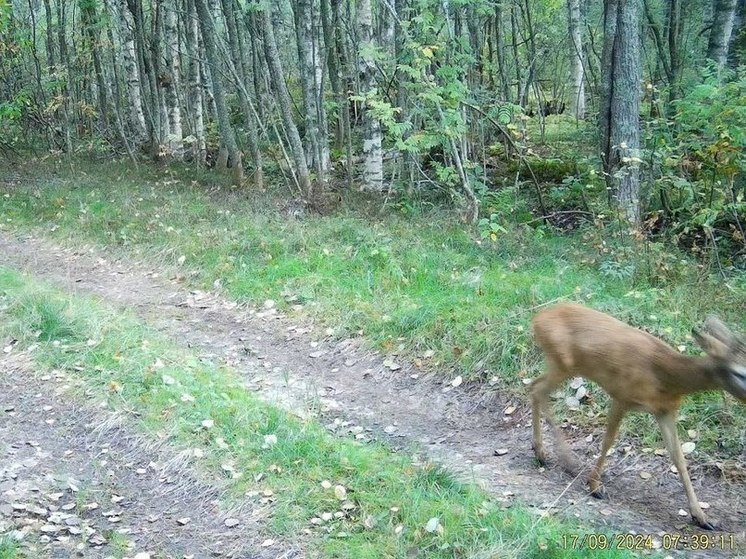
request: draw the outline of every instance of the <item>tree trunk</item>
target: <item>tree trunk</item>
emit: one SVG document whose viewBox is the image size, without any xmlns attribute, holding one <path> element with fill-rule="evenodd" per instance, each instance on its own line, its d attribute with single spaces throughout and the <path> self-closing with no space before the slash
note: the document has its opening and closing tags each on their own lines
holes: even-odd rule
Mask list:
<svg viewBox="0 0 746 559">
<path fill-rule="evenodd" d="M 278 102 L 284 126 L 289 139 L 291 153 L 296 167 L 295 170 L 298 184 L 304 196 L 312 201 L 314 195 L 302 144 L 298 130 L 293 119 L 291 99 L 286 84 L 280 56 L 277 46 L 269 10 L 269 7 L 259 10 L 259 18 L 264 40 L 265 54 L 273 85 L 278 98 Z"/>
<path fill-rule="evenodd" d="M 231 161 L 233 182 L 234 186 L 240 186 L 243 180 L 243 172 L 242 155 L 238 148 L 234 132 L 231 125 L 220 73 L 217 69 L 219 64 L 218 54 L 215 39 L 213 22 L 205 0 L 194 0 L 204 45 L 207 62 L 212 69 L 212 82 L 216 113 L 221 140 L 227 149 Z"/>
<path fill-rule="evenodd" d="M 328 132 L 325 128 L 326 123 L 323 94 L 323 60 L 320 54 L 317 16 L 312 0 L 295 0 L 295 23 L 299 65 L 300 80 L 303 93 L 305 124 L 306 153 L 310 156 L 306 159 L 316 172 L 319 189 L 323 191 L 329 166 Z"/>
<path fill-rule="evenodd" d="M 383 164 L 382 133 L 380 121 L 376 118 L 371 109 L 370 102 L 365 102 L 363 118 L 364 125 L 363 140 L 363 166 L 362 189 L 374 191 L 383 191 Z M 361 94 L 369 98 L 377 95 L 375 76 L 376 67 L 372 52 L 374 46 L 372 34 L 372 19 L 371 0 L 360 0 L 357 6 L 357 17 L 360 41 L 358 58 Z"/>
<path fill-rule="evenodd" d="M 571 71 L 571 99 L 570 106 L 571 114 L 577 119 L 585 119 L 585 87 L 584 64 L 584 50 L 582 38 L 582 30 L 583 26 L 581 21 L 580 0 L 568 0 L 568 20 L 570 43 Z"/>
<path fill-rule="evenodd" d="M 73 118 L 71 105 L 75 106 L 70 100 L 71 92 L 70 81 L 68 77 L 63 83 L 61 94 L 63 100 L 62 104 L 63 118 L 63 131 L 65 150 L 68 155 L 71 155 L 73 151 L 72 138 L 72 128 Z M 66 22 L 65 2 L 59 2 L 57 6 L 57 25 L 60 65 L 62 67 L 68 67 L 69 62 L 65 32 Z"/>
<path fill-rule="evenodd" d="M 167 144 L 171 158 L 179 161 L 183 159 L 183 138 L 181 109 L 179 101 L 179 92 L 181 79 L 177 6 L 177 0 L 168 0 L 164 6 L 164 23 L 165 27 L 164 56 L 165 65 L 161 77 L 161 83 L 164 90 L 164 99 L 167 111 L 168 129 Z"/>
<path fill-rule="evenodd" d="M 48 67 L 50 72 L 55 72 L 54 39 L 53 35 L 52 14 L 50 0 L 44 0 L 44 5 L 46 25 L 46 41 L 47 61 Z"/>
<path fill-rule="evenodd" d="M 223 11 L 228 32 L 232 69 L 239 97 L 241 101 L 245 118 L 248 143 L 254 168 L 253 178 L 254 186 L 258 189 L 262 189 L 264 185 L 262 155 L 259 147 L 258 124 L 256 119 L 254 107 L 245 85 L 249 82 L 240 45 L 240 36 L 238 32 L 235 11 L 234 0 L 222 0 Z"/>
<path fill-rule="evenodd" d="M 717 63 L 718 67 L 724 67 L 727 61 L 730 41 L 733 29 L 737 4 L 737 0 L 713 0 L 713 19 L 708 42 L 707 57 Z"/>
<path fill-rule="evenodd" d="M 640 214 L 639 185 L 640 142 L 639 123 L 641 67 L 640 22 L 640 0 L 604 0 L 604 44 L 601 62 L 602 75 L 602 95 L 599 119 L 602 161 L 608 188 L 613 202 L 619 209 L 626 220 L 634 227 L 639 226 Z"/>
<path fill-rule="evenodd" d="M 681 97 L 681 82 L 683 70 L 683 62 L 681 50 L 681 44 L 683 36 L 683 27 L 681 19 L 681 0 L 669 0 L 667 6 L 668 14 L 667 23 L 669 55 L 671 70 L 671 81 L 669 85 L 669 104 Z"/>
<path fill-rule="evenodd" d="M 187 0 L 186 44 L 189 63 L 189 91 L 188 96 L 190 103 L 193 126 L 192 132 L 194 139 L 192 146 L 193 159 L 200 165 L 204 165 L 206 161 L 206 141 L 202 87 L 203 89 L 200 67 L 199 23 L 195 7 L 194 0 Z"/>
<path fill-rule="evenodd" d="M 147 129 L 141 94 L 140 73 L 137 58 L 137 53 L 134 38 L 134 20 L 125 0 L 107 0 L 106 3 L 121 45 L 121 60 L 126 82 L 127 118 L 128 126 L 133 137 L 131 139 L 135 145 L 141 145 L 147 141 Z"/>
<path fill-rule="evenodd" d="M 505 37 L 503 19 L 504 21 L 503 0 L 499 0 L 495 3 L 494 20 L 494 30 L 495 52 L 496 57 L 499 83 L 499 89 L 502 94 L 502 102 L 511 102 L 510 86 L 507 71 Z"/>
</svg>

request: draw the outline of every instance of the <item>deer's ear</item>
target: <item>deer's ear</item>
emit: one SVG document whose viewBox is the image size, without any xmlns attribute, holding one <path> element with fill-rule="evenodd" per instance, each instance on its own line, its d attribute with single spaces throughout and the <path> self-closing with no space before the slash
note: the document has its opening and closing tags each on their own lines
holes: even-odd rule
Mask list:
<svg viewBox="0 0 746 559">
<path fill-rule="evenodd" d="M 735 340 L 735 336 L 725 324 L 717 318 L 709 315 L 705 321 L 705 326 L 711 335 L 725 344 L 730 346 Z"/>
<path fill-rule="evenodd" d="M 715 337 L 696 328 L 693 328 L 692 334 L 697 344 L 709 355 L 718 359 L 725 359 L 729 353 L 729 348 L 727 344 Z"/>
</svg>

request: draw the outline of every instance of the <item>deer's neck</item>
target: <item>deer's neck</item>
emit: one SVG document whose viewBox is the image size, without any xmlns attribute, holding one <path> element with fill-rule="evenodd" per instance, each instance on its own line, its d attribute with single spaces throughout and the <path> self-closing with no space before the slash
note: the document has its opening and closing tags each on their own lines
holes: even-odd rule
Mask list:
<svg viewBox="0 0 746 559">
<path fill-rule="evenodd" d="M 717 372 L 719 365 L 711 356 L 694 357 L 677 354 L 677 358 L 670 369 L 667 377 L 673 391 L 682 395 L 720 388 L 719 387 Z"/>
</svg>

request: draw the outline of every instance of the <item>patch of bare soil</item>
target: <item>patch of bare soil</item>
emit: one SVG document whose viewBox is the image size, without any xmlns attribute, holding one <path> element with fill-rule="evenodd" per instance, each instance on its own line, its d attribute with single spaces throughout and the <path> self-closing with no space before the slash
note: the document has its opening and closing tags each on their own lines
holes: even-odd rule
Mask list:
<svg viewBox="0 0 746 559">
<path fill-rule="evenodd" d="M 126 556 L 140 559 L 204 557 L 253 558 L 300 557 L 298 550 L 263 547 L 258 523 L 263 510 L 249 502 L 239 504 L 232 510 L 223 510 L 220 505 L 221 481 L 202 479 L 190 463 L 190 452 L 178 453 L 156 440 L 146 438 L 127 426 L 122 417 L 90 401 L 71 396 L 70 390 L 79 380 L 59 371 L 43 375 L 35 374 L 28 362 L 15 356 L 0 357 L 0 531 L 18 540 L 24 557 L 46 557 L 53 558 Z"/>
<path fill-rule="evenodd" d="M 265 399 L 300 414 L 316 414 L 337 435 L 382 438 L 394 446 L 418 447 L 430 458 L 480 485 L 503 500 L 516 498 L 536 508 L 537 514 L 561 512 L 579 517 L 591 525 L 618 533 L 652 534 L 658 541 L 664 533 L 695 533 L 695 529 L 678 512 L 688 507 L 677 475 L 671 472 L 668 458 L 618 450 L 610 459 L 605 482 L 611 499 L 601 502 L 588 496 L 582 480 L 571 480 L 557 468 L 541 469 L 536 466 L 530 446 L 530 411 L 522 403 L 509 401 L 499 394 L 475 394 L 440 379 L 424 376 L 409 364 L 366 350 L 359 339 L 335 339 L 313 323 L 281 315 L 268 305 L 259 309 L 241 306 L 213 294 L 185 290 L 178 278 L 169 278 L 146 262 L 112 259 L 99 249 L 87 247 L 65 248 L 31 236 L 19 238 L 0 232 L 0 260 L 68 290 L 97 295 L 105 302 L 127 308 L 174 340 L 198 350 L 202 358 L 231 365 L 243 374 L 249 388 Z M 734 534 L 742 551 L 746 541 L 746 488 L 743 482 L 730 482 L 695 464 L 690 469 L 698 498 L 710 504 L 709 514 Z M 571 444 L 589 466 L 599 443 L 590 444 L 577 435 Z M 712 557 L 735 555 L 735 551 L 715 550 Z M 617 449 L 626 447 L 620 440 Z"/>
</svg>

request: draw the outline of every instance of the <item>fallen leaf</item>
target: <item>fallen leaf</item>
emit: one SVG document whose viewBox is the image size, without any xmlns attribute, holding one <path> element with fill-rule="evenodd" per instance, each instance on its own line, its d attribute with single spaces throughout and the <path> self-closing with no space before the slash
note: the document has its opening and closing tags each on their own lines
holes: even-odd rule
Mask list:
<svg viewBox="0 0 746 559">
<path fill-rule="evenodd" d="M 450 382 L 451 386 L 456 387 L 460 386 L 463 382 L 463 379 L 461 375 L 460 375 L 456 377 Z"/>
<path fill-rule="evenodd" d="M 572 396 L 569 396 L 565 398 L 565 400 L 566 404 L 570 410 L 578 410 L 580 406 L 580 402 L 579 401 L 576 397 Z"/>
<path fill-rule="evenodd" d="M 392 371 L 396 371 L 402 368 L 401 367 L 401 366 L 392 360 L 388 359 L 384 360 L 383 365 Z"/>
<path fill-rule="evenodd" d="M 681 445 L 681 449 L 684 454 L 689 454 L 695 450 L 696 446 L 697 445 L 693 442 L 686 442 Z"/>
</svg>

